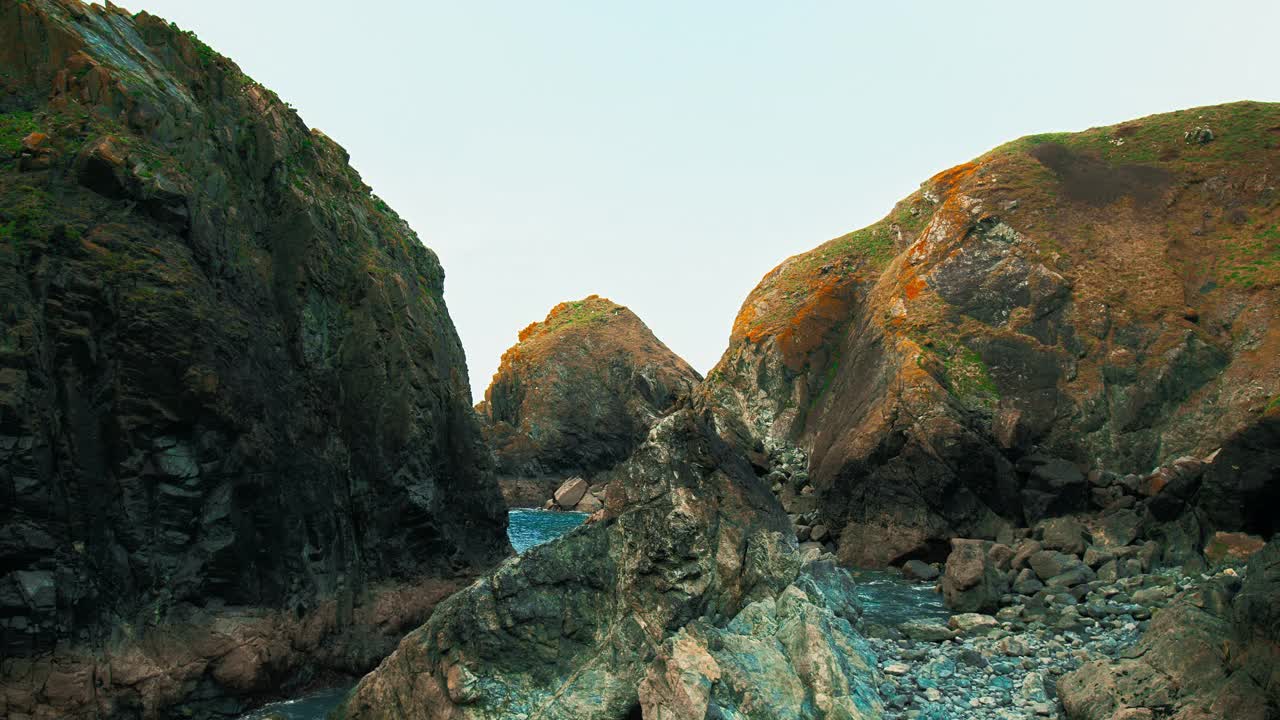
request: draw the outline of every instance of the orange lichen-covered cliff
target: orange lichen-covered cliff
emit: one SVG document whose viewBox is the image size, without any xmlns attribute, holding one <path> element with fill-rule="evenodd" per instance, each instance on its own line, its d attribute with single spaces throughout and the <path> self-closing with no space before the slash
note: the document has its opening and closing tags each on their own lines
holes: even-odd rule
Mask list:
<svg viewBox="0 0 1280 720">
<path fill-rule="evenodd" d="M 1205 523 L 1271 534 L 1276 521 L 1260 510 L 1278 500 L 1277 449 L 1280 442 L 1280 200 L 1280 105 L 1247 102 L 1159 115 L 1085 132 L 1026 137 L 929 179 L 884 220 L 787 260 L 764 278 L 741 307 L 727 352 L 702 387 L 719 410 L 725 432 L 744 442 L 797 442 L 811 451 L 810 468 L 827 525 L 840 529 L 841 558 L 857 564 L 878 564 L 931 553 L 949 536 L 993 536 L 1001 528 L 1083 508 L 1078 486 L 1090 469 L 1136 474 L 1180 455 L 1224 451 L 1195 497 Z M 1052 482 L 1040 470 L 1052 459 L 1064 461 Z"/>
<path fill-rule="evenodd" d="M 500 473 L 508 477 L 562 477 L 573 474 L 591 475 L 624 460 L 643 439 L 653 421 L 701 380 L 697 372 L 655 337 L 646 325 L 630 310 L 593 294 L 583 300 L 558 304 L 542 322 L 533 323 L 519 333 L 519 342 L 504 353 L 500 367 L 477 409 L 486 423 L 485 432 L 497 456 Z"/>
</svg>

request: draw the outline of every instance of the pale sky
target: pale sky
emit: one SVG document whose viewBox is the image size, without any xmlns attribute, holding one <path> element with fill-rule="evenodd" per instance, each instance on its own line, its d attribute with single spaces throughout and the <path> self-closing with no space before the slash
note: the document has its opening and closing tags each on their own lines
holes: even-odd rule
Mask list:
<svg viewBox="0 0 1280 720">
<path fill-rule="evenodd" d="M 761 276 L 786 257 L 877 220 L 928 176 L 1021 135 L 1098 126 L 1157 112 L 1242 99 L 1280 100 L 1275 33 L 1280 24 L 1280 2 L 774 2 L 426 1 L 133 0 L 122 5 L 160 15 L 192 31 L 299 109 L 304 120 L 344 145 L 366 182 L 410 223 L 445 264 L 447 304 L 463 341 L 476 400 L 519 330 L 558 302 L 598 292 L 632 308 L 665 343 L 705 374 L 721 355 L 739 305 Z"/>
</svg>

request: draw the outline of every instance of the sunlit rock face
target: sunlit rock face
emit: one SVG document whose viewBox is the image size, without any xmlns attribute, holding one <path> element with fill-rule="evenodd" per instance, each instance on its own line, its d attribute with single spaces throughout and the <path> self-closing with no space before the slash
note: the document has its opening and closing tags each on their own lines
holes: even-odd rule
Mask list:
<svg viewBox="0 0 1280 720">
<path fill-rule="evenodd" d="M 1047 516 L 1093 509 L 1084 480 L 1089 470 L 1141 474 L 1184 455 L 1204 457 L 1219 447 L 1230 462 L 1213 464 L 1197 501 L 1211 526 L 1270 535 L 1275 520 L 1249 509 L 1275 504 L 1280 466 L 1274 441 L 1280 416 L 1280 325 L 1277 321 L 1280 223 L 1272 181 L 1280 163 L 1274 148 L 1280 105 L 1237 103 L 1149 117 L 1088 132 L 1025 137 L 931 178 L 880 222 L 789 259 L 765 276 L 740 309 L 728 350 L 701 388 L 717 407 L 721 434 L 746 448 L 794 443 L 810 451 L 810 475 L 825 526 L 837 536 L 842 561 L 876 566 L 917 557 L 941 558 L 950 537 L 996 538 L 1004 526 L 1028 526 Z M 1213 140 L 1191 130 L 1211 126 Z"/>
<path fill-rule="evenodd" d="M 443 272 L 434 254 L 355 174 L 343 149 L 198 39 L 149 14 L 56 0 L 0 1 L 0 478 L 0 654 L 11 659 L 63 647 L 163 636 L 166 626 L 197 626 L 229 607 L 288 612 L 288 622 L 253 633 L 253 656 L 225 672 L 208 671 L 209 656 L 239 645 L 217 630 L 171 646 L 175 656 L 133 668 L 167 667 L 163 700 L 146 688 L 155 677 L 145 669 L 124 689 L 89 681 L 111 674 L 94 664 L 67 682 L 26 678 L 60 699 L 27 692 L 32 703 L 67 701 L 55 714 L 110 713 L 116 688 L 138 705 L 181 702 L 187 692 L 262 691 L 328 636 L 360 623 L 377 583 L 474 573 L 508 554 L 504 509 L 474 419 L 462 350 L 442 298 Z M 363 645 L 346 671 L 360 671 L 379 658 L 374 646 L 396 642 L 394 629 L 422 620 L 423 606 L 382 606 L 367 621 L 392 637 Z"/>
</svg>

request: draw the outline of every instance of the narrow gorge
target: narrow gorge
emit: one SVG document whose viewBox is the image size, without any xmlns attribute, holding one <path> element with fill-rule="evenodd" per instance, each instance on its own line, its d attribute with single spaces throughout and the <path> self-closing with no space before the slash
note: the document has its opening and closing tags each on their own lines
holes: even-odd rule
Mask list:
<svg viewBox="0 0 1280 720">
<path fill-rule="evenodd" d="M 150 14 L 72 0 L 0 0 L 0 716 L 17 720 L 289 719 L 902 720 L 1274 720 L 1280 710 L 1280 244 L 1280 103 L 1240 102 L 1155 115 L 1082 132 L 1025 136 L 929 178 L 880 221 L 782 261 L 744 299 L 721 359 L 703 378 L 630 309 L 596 294 L 562 303 L 520 332 L 476 405 L 463 346 L 446 306 L 441 261 L 353 169 L 345 149 L 192 33 Z"/>
</svg>

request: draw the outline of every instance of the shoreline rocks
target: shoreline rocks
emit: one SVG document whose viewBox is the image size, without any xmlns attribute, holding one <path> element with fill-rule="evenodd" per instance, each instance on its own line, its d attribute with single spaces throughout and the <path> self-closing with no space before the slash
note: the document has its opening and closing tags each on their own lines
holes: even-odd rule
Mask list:
<svg viewBox="0 0 1280 720">
<path fill-rule="evenodd" d="M 1153 712 L 1183 718 L 1230 718 L 1234 720 L 1268 720 L 1280 707 L 1280 626 L 1275 608 L 1280 607 L 1280 540 L 1274 540 L 1255 553 L 1241 572 L 1231 567 L 1191 584 L 1178 583 L 1176 595 L 1168 586 L 1157 593 L 1133 594 L 1134 601 L 1156 601 L 1167 607 L 1155 613 L 1148 629 L 1132 651 L 1121 657 L 1093 661 L 1060 679 L 1057 689 L 1072 720 L 1110 720 L 1121 715 L 1154 717 Z"/>
<path fill-rule="evenodd" d="M 74 645 L 34 657 L 7 657 L 0 661 L 0 718 L 224 717 L 313 689 L 350 682 L 368 672 L 392 652 L 405 632 L 425 621 L 439 602 L 468 584 L 470 577 L 381 584 L 359 597 L 328 600 L 300 617 L 293 612 L 230 607 L 135 630 L 136 636 L 124 638 L 106 648 Z"/>
<path fill-rule="evenodd" d="M 907 623 L 897 629 L 906 640 L 872 639 L 883 663 L 896 668 L 891 675 L 915 681 L 909 684 L 891 678 L 883 688 L 891 718 L 1069 718 L 1073 720 L 1111 720 L 1186 707 L 1180 718 L 1225 717 L 1263 720 L 1278 701 L 1266 691 L 1280 675 L 1280 653 L 1272 610 L 1253 612 L 1251 607 L 1280 608 L 1280 543 L 1242 534 L 1216 533 L 1201 549 L 1216 573 L 1196 573 L 1201 550 L 1177 552 L 1114 527 L 1116 518 L 1080 516 L 1045 520 L 1010 549 L 985 540 L 956 539 L 938 586 L 953 614 L 947 628 Z M 1025 657 L 1030 653 L 1038 662 L 993 661 L 997 656 Z M 1172 567 L 1158 568 L 1164 558 L 1179 561 Z M 1032 686 L 1037 690 L 1028 696 L 1013 691 Z M 1119 538 L 1141 545 L 1115 544 Z"/>
</svg>

